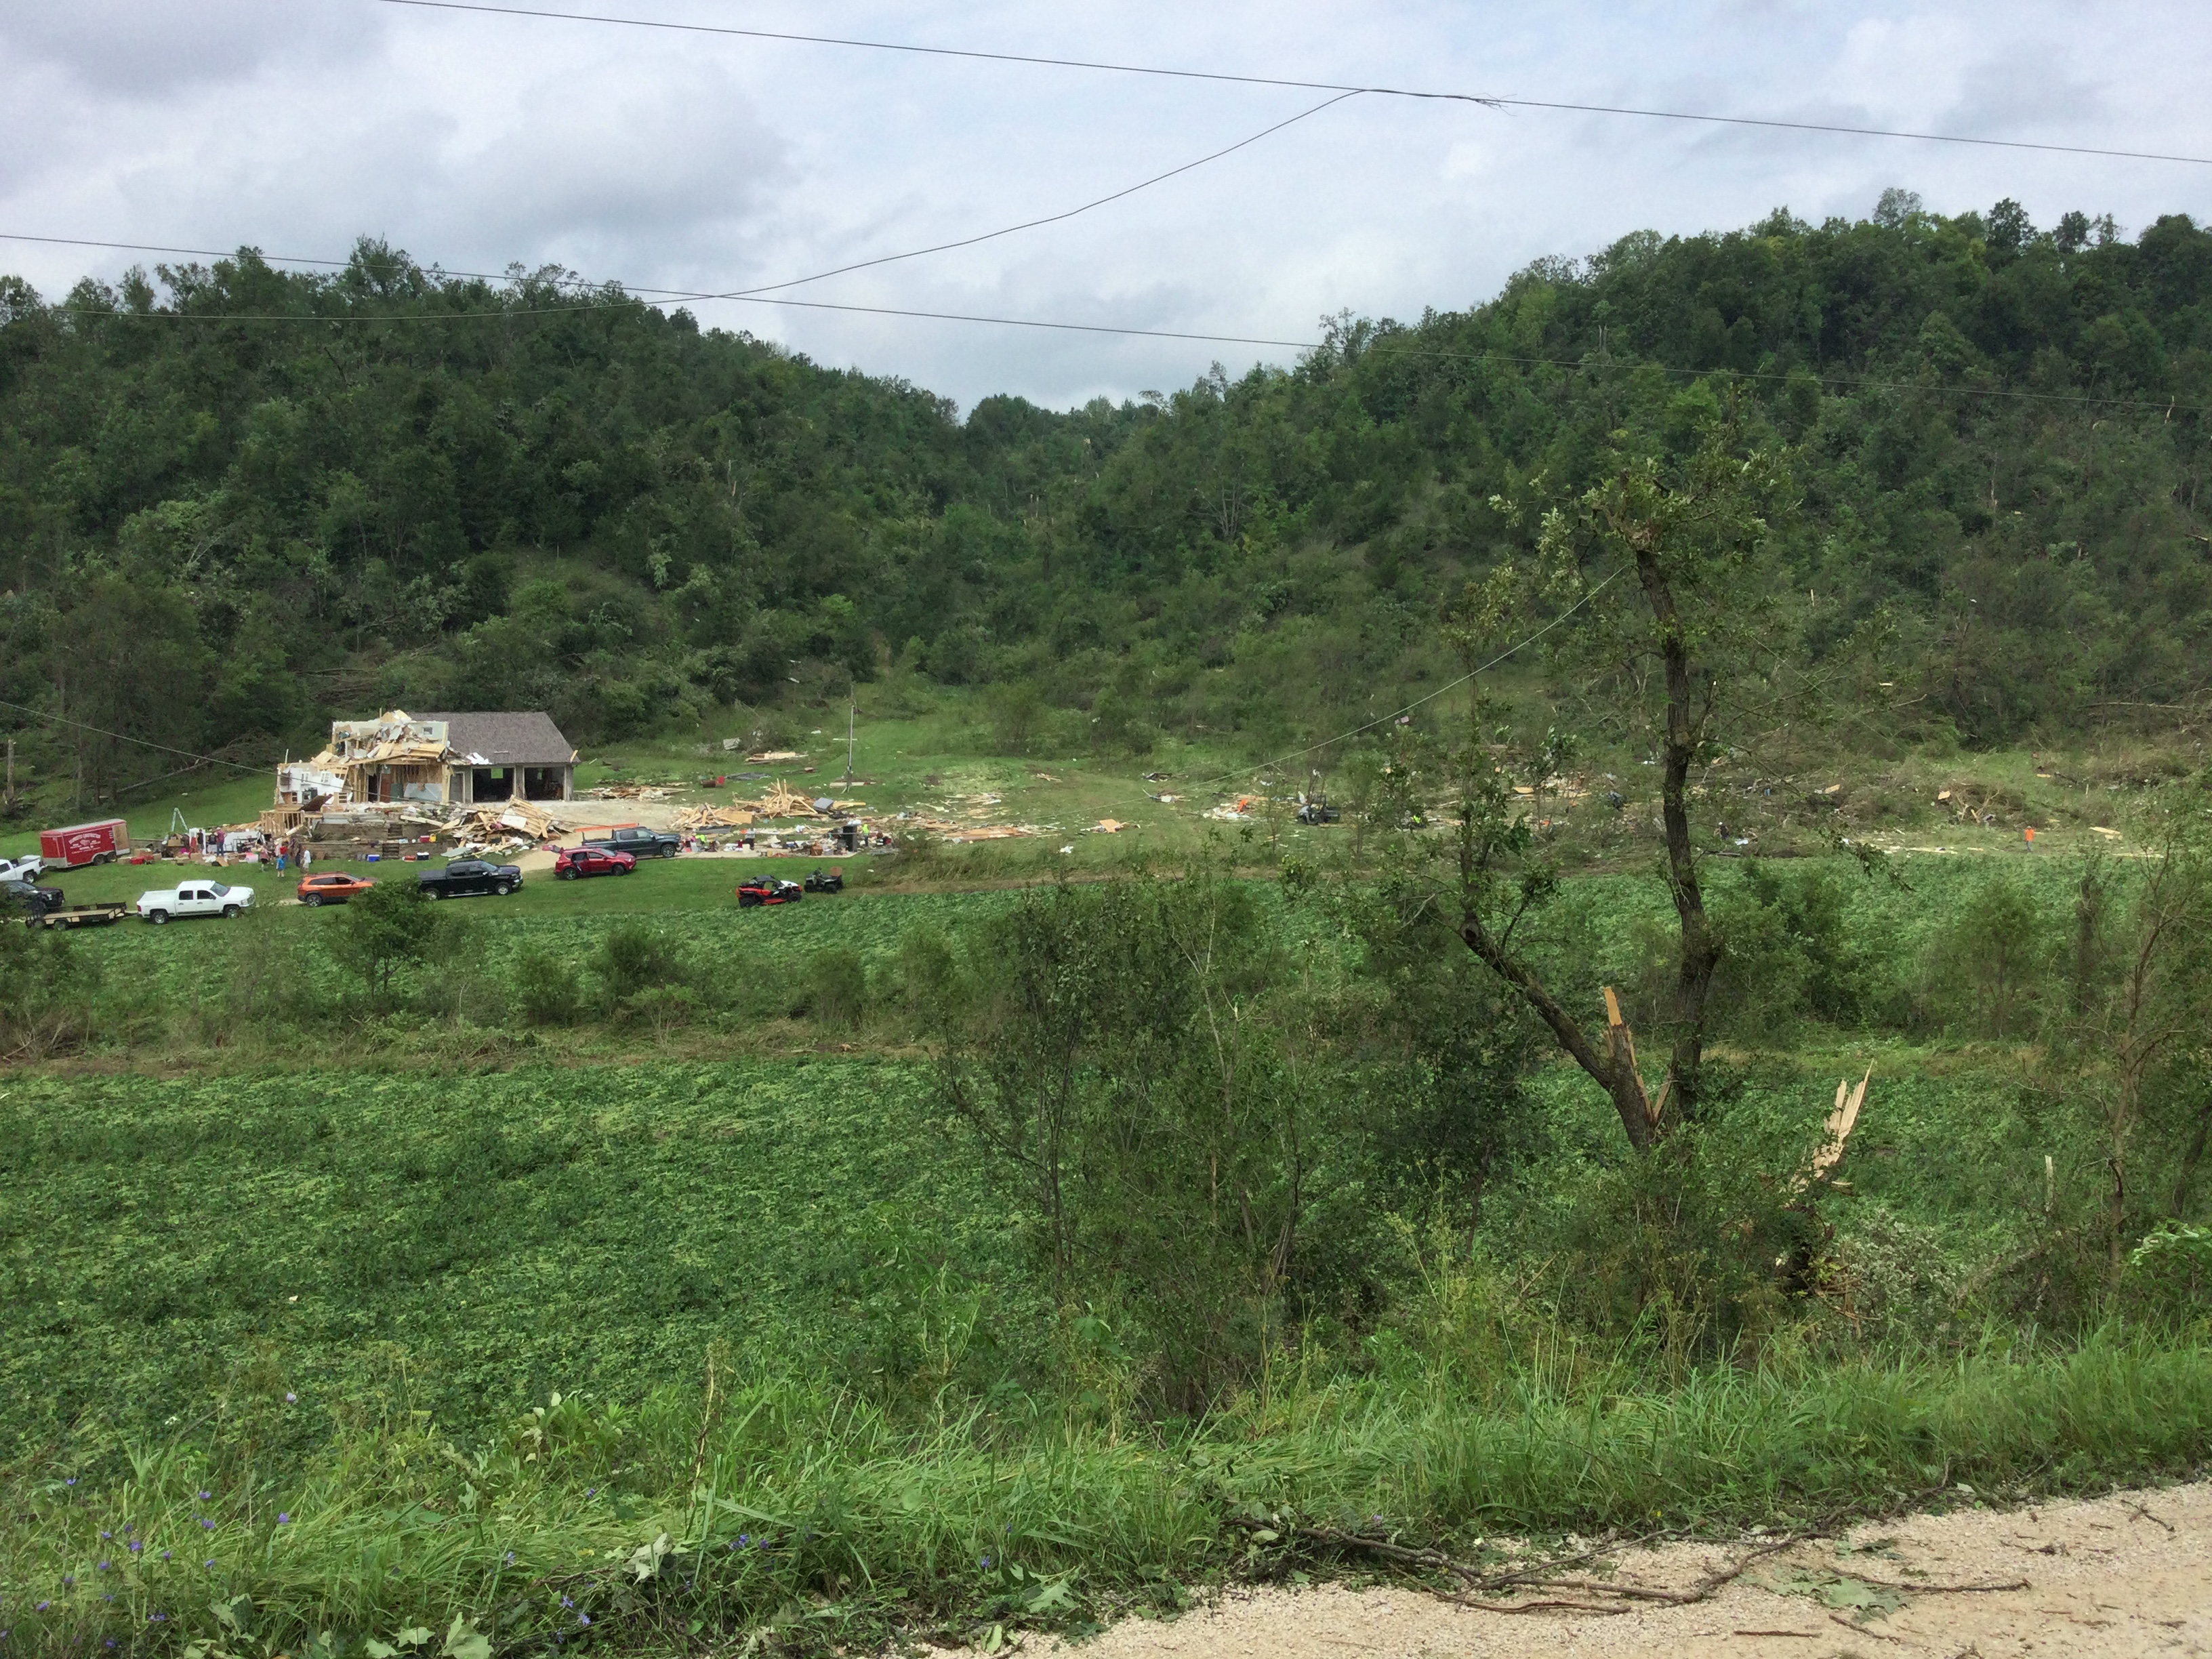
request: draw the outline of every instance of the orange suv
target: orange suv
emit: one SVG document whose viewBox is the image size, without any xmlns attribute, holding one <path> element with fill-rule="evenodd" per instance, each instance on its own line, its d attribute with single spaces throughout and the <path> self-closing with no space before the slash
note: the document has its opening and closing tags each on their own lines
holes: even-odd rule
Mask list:
<svg viewBox="0 0 2212 1659">
<path fill-rule="evenodd" d="M 375 885 L 372 879 L 341 873 L 320 875 L 309 874 L 298 884 L 297 896 L 302 904 L 310 907 L 343 902 Z"/>
</svg>

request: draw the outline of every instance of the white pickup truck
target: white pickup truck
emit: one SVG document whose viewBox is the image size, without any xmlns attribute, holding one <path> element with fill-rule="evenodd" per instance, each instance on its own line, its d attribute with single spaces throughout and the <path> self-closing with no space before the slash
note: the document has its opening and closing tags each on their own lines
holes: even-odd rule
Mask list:
<svg viewBox="0 0 2212 1659">
<path fill-rule="evenodd" d="M 137 911 L 146 922 L 163 925 L 173 918 L 191 916 L 236 916 L 251 905 L 254 893 L 250 887 L 231 886 L 219 881 L 203 878 L 185 881 L 173 890 L 147 891 L 137 902 Z"/>
<path fill-rule="evenodd" d="M 0 859 L 0 880 L 35 881 L 44 872 L 44 860 L 40 855 L 32 854 L 15 859 Z"/>
</svg>

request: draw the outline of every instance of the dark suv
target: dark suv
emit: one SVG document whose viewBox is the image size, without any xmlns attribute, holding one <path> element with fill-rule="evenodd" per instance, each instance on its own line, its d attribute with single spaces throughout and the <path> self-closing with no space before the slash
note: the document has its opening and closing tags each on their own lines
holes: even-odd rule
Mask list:
<svg viewBox="0 0 2212 1659">
<path fill-rule="evenodd" d="M 64 902 L 64 895 L 60 889 L 40 886 L 28 880 L 8 879 L 0 881 L 0 911 L 19 910 L 27 916 L 37 917 L 59 910 Z"/>
</svg>

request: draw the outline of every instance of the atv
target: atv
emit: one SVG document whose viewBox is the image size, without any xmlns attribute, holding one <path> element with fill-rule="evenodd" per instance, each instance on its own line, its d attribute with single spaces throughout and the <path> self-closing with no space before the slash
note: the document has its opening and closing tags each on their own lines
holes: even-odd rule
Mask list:
<svg viewBox="0 0 2212 1659">
<path fill-rule="evenodd" d="M 764 877 L 745 880 L 735 889 L 740 908 L 782 904 L 799 902 L 803 898 L 805 890 L 798 882 Z"/>
<path fill-rule="evenodd" d="M 804 880 L 805 891 L 814 893 L 834 893 L 842 891 L 845 881 L 842 871 L 824 872 L 817 868 L 808 874 Z"/>
</svg>

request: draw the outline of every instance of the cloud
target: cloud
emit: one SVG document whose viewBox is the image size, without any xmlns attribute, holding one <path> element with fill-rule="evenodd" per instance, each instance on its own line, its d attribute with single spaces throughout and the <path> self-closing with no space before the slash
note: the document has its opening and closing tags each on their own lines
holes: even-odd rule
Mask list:
<svg viewBox="0 0 2212 1659">
<path fill-rule="evenodd" d="M 150 100 L 201 85 L 236 83 L 278 62 L 309 74 L 343 58 L 357 58 L 375 50 L 387 21 L 372 7 L 279 5 L 273 0 L 198 0 L 191 5 L 135 3 L 131 0 L 69 0 L 67 4 L 27 4 L 0 11 L 0 59 L 58 70 L 93 99 L 112 96 Z"/>
<path fill-rule="evenodd" d="M 1320 94 L 377 6 L 362 0 L 83 0 L 0 10 L 0 229 L 340 257 L 365 233 L 457 270 L 559 262 L 597 278 L 673 289 L 744 287 L 968 234 L 1075 204 L 1256 131 Z M 2212 178 L 2197 170 L 1908 143 L 1373 98 L 1358 98 L 1207 167 L 1079 218 L 960 251 L 840 276 L 802 290 L 823 300 L 1304 340 L 1338 308 L 1401 317 L 1477 302 L 1539 254 L 1588 254 L 1642 227 L 1674 234 L 1748 224 L 1781 204 L 1809 218 L 1868 213 L 1883 186 L 1902 184 L 1946 212 L 2014 196 L 2043 223 L 2076 205 L 2140 224 L 2169 210 L 2212 216 Z M 842 0 L 837 34 L 1382 84 L 2212 152 L 2212 107 L 2198 94 L 2212 52 L 2196 0 L 2116 4 L 2091 31 L 2063 0 L 1929 0 L 1875 10 L 1782 0 L 1698 0 L 1662 9 L 1566 0 L 1553 7 L 1477 11 L 1451 0 L 1223 0 L 1212 7 L 1081 0 L 1060 9 L 981 0 L 957 9 Z M 902 376 L 965 404 L 1001 389 L 1051 404 L 1187 385 L 1218 357 L 1233 372 L 1274 350 L 725 305 L 698 306 L 701 319 L 783 340 L 821 361 Z M 824 15 L 797 0 L 658 0 L 640 12 L 807 31 Z M 87 271 L 112 277 L 134 256 L 0 243 L 0 264 L 55 293 Z"/>
<path fill-rule="evenodd" d="M 2049 136 L 2055 129 L 2069 132 L 2110 115 L 2110 103 L 2101 85 L 2069 71 L 2069 54 L 2053 42 L 2022 43 L 1971 67 L 1962 76 L 1960 94 L 1942 116 L 1941 130 L 1981 136 Z"/>
</svg>

